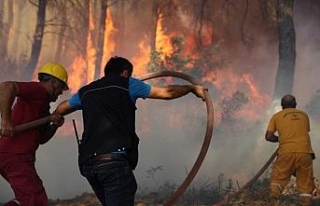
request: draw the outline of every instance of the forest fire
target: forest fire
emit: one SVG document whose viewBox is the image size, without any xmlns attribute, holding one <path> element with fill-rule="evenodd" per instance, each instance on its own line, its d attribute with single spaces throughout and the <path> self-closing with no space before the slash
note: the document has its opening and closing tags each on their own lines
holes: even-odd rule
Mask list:
<svg viewBox="0 0 320 206">
<path fill-rule="evenodd" d="M 95 64 L 97 52 L 92 39 L 92 32 L 88 32 L 87 40 L 88 42 L 86 49 L 87 57 L 82 57 L 82 55 L 76 56 L 70 67 L 69 84 L 70 84 L 71 92 L 74 93 L 82 86 L 94 80 L 95 71 L 96 72 L 100 71 L 99 76 L 103 76 L 103 66 L 101 66 L 100 70 L 95 68 Z M 106 24 L 106 30 L 104 39 L 103 54 L 103 62 L 106 62 L 112 55 L 114 51 L 115 45 L 114 40 L 114 36 L 117 31 L 113 25 L 110 9 L 107 9 L 107 16 L 105 24 Z M 95 26 L 93 18 L 91 13 L 89 20 L 90 24 L 89 25 L 90 31 L 95 30 Z"/>
<path fill-rule="evenodd" d="M 189 73 L 195 71 L 200 74 L 199 77 L 209 88 L 214 95 L 215 113 L 216 111 L 215 120 L 216 126 L 231 112 L 233 117 L 244 120 L 252 123 L 262 118 L 264 108 L 269 104 L 271 100 L 269 96 L 261 92 L 257 85 L 254 75 L 249 72 L 243 72 L 239 71 L 231 65 L 224 65 L 224 69 L 216 68 L 216 64 L 224 57 L 213 52 L 210 56 L 203 57 L 204 54 L 196 50 L 196 42 L 192 32 L 183 34 L 179 34 L 174 30 L 169 30 L 165 26 L 165 16 L 160 14 L 156 25 L 155 42 L 155 51 L 158 59 L 154 60 L 150 55 L 151 47 L 148 39 L 142 39 L 138 45 L 138 51 L 131 58 L 134 68 L 133 76 L 138 77 L 154 70 L 171 70 Z M 75 57 L 70 67 L 70 82 L 71 93 L 75 93 L 77 89 L 93 80 L 95 73 L 99 71 L 95 66 L 97 51 L 93 43 L 92 32 L 88 32 L 86 52 L 86 57 L 79 55 Z M 115 50 L 117 46 L 115 36 L 119 32 L 115 25 L 110 8 L 108 10 L 105 22 L 106 28 L 104 39 L 102 66 L 101 66 L 99 76 L 103 76 L 103 65 L 111 56 L 116 55 Z M 209 47 L 213 42 L 213 28 L 204 25 L 204 29 L 208 31 L 200 34 L 200 41 L 203 47 Z M 97 27 L 90 12 L 90 31 L 94 31 Z M 179 124 L 179 116 L 170 117 L 175 126 Z M 158 67 L 148 68 L 151 61 L 155 61 Z M 181 38 L 183 42 L 183 46 L 179 45 L 174 39 Z M 166 83 L 174 83 L 174 78 L 166 78 Z M 176 66 L 181 63 L 174 63 L 180 59 L 184 61 L 183 66 Z M 242 95 L 240 100 L 238 94 Z M 209 59 L 207 62 L 202 59 Z M 182 59 L 191 59 L 188 61 Z M 212 64 L 208 61 L 214 61 Z"/>
<path fill-rule="evenodd" d="M 150 57 L 149 58 L 150 50 L 150 46 L 148 46 L 146 42 L 142 41 L 141 43 L 140 41 L 139 47 L 138 45 L 139 51 L 136 56 L 132 58 L 132 62 L 134 66 L 134 69 L 133 76 L 140 76 L 146 73 L 147 73 L 147 65 L 149 61 Z"/>
<path fill-rule="evenodd" d="M 252 75 L 248 73 L 236 73 L 234 68 L 230 68 L 219 69 L 211 68 L 206 65 L 204 68 L 197 68 L 203 70 L 201 80 L 208 84 L 213 93 L 219 93 L 217 98 L 214 102 L 216 106 L 216 125 L 218 125 L 223 114 L 225 105 L 221 105 L 221 101 L 232 98 L 235 93 L 239 91 L 243 93 L 247 100 L 240 108 L 231 108 L 234 106 L 229 104 L 230 110 L 234 109 L 234 114 L 236 118 L 244 119 L 248 122 L 253 122 L 259 120 L 264 107 L 269 103 L 270 98 L 259 90 Z M 76 89 L 85 84 L 91 82 L 95 72 L 94 65 L 96 51 L 92 44 L 91 33 L 89 31 L 88 36 L 87 56 L 85 61 L 80 55 L 74 59 L 71 67 L 70 86 L 72 93 L 76 92 Z M 162 63 L 162 67 L 172 69 L 168 64 L 167 60 L 176 54 L 172 39 L 180 36 L 175 32 L 170 32 L 163 28 L 163 23 L 164 17 L 160 15 L 157 25 L 155 48 L 159 55 Z M 139 50 L 136 55 L 131 58 L 134 65 L 134 71 L 133 75 L 137 77 L 147 73 L 150 60 L 150 47 L 146 40 L 142 40 L 139 44 Z M 110 10 L 108 9 L 106 21 L 107 28 L 106 29 L 104 44 L 103 62 L 106 62 L 108 58 L 114 54 L 115 47 L 117 46 L 114 37 L 118 30 L 114 26 Z M 192 54 L 193 61 L 188 62 L 183 72 L 188 72 L 194 66 L 194 62 L 201 59 L 201 53 L 194 52 L 195 44 L 191 34 L 186 36 L 185 45 L 181 53 L 185 55 Z M 180 124 L 179 115 L 172 115 L 169 119 L 175 127 Z M 204 45 L 210 45 L 213 36 L 202 35 Z M 90 30 L 96 29 L 93 21 L 90 17 Z M 167 78 L 167 81 L 173 82 L 172 78 Z M 237 98 L 232 100 L 236 104 Z M 100 76 L 102 76 L 102 66 Z M 212 56 L 213 59 L 218 57 Z M 148 129 L 143 130 L 148 132 Z M 83 78 L 87 76 L 87 79 Z M 87 73 L 88 75 L 83 75 Z"/>
<path fill-rule="evenodd" d="M 277 1 L 246 1 L 246 4 L 230 1 L 150 1 L 146 0 L 138 1 L 18 1 L 2 0 L 0 4 L 0 36 L 1 80 L 23 79 L 37 81 L 37 69 L 46 61 L 56 61 L 66 66 L 69 74 L 70 91 L 63 94 L 55 104 L 68 98 L 84 85 L 103 75 L 103 66 L 110 57 L 116 55 L 128 58 L 134 65 L 133 76 L 138 77 L 148 73 L 166 70 L 183 73 L 192 76 L 208 87 L 214 106 L 214 131 L 211 144 L 200 172 L 194 181 L 195 188 L 202 185 L 211 190 L 207 194 L 205 189 L 199 196 L 180 200 L 185 201 L 192 199 L 203 205 L 211 205 L 218 200 L 210 192 L 219 187 L 219 198 L 229 194 L 224 192 L 225 188 L 237 190 L 256 172 L 278 145 L 266 143 L 264 137 L 267 121 L 271 115 L 281 109 L 279 98 L 283 92 L 292 92 L 299 101 L 298 107 L 306 110 L 310 116 L 311 123 L 317 125 L 320 118 L 319 101 L 318 61 L 319 49 L 317 32 L 319 21 L 319 1 L 295 1 L 295 12 L 287 12 L 294 21 L 294 28 L 289 42 L 281 40 L 278 15 L 281 10 Z M 136 171 L 140 191 L 155 191 L 159 193 L 162 188 L 168 193 L 188 174 L 199 148 L 205 125 L 205 104 L 190 95 L 169 103 L 150 100 L 137 102 L 136 130 L 141 140 L 141 149 L 140 164 Z M 76 144 L 70 118 L 75 118 L 80 135 L 82 131 L 82 112 L 75 112 L 66 118 L 65 125 L 59 129 L 55 138 L 39 151 L 38 160 L 39 174 L 43 179 L 50 198 L 58 199 L 74 197 L 91 189 L 82 183 L 82 176 L 78 174 Z M 1 183 L 0 203 L 12 197 L 10 186 Z M 149 81 L 156 84 L 184 83 L 173 76 Z M 290 46 L 295 53 L 291 59 L 282 59 L 280 51 Z M 319 144 L 317 137 L 320 129 L 312 125 L 311 134 L 314 145 Z M 149 169 L 159 167 L 163 170 L 154 170 L 152 176 L 145 174 Z M 319 165 L 315 163 L 315 177 L 319 175 Z M 153 200 L 162 205 L 166 198 Z M 39 2 L 48 2 L 46 7 L 39 7 Z M 296 62 L 291 65 L 280 65 L 281 62 Z M 267 186 L 263 185 L 256 192 L 264 191 Z M 215 181 L 219 173 L 224 176 Z M 265 177 L 268 178 L 269 171 L 265 171 Z M 207 202 L 197 200 L 205 197 Z M 319 149 L 315 147 L 315 153 L 319 154 Z M 288 10 L 293 11 L 292 4 Z"/>
<path fill-rule="evenodd" d="M 68 83 L 72 94 L 76 92 L 77 92 L 78 88 L 85 83 L 83 74 L 84 75 L 86 73 L 87 69 L 87 64 L 85 60 L 80 56 L 76 57 L 69 68 L 69 76 Z"/>
<path fill-rule="evenodd" d="M 165 55 L 169 55 L 172 54 L 173 50 L 174 50 L 173 46 L 171 42 L 172 37 L 177 36 L 175 33 L 175 32 L 168 34 L 167 33 L 163 28 L 163 15 L 161 14 L 160 13 L 159 18 L 157 24 L 155 46 L 156 51 L 166 54 L 161 57 L 162 62 L 163 61 L 165 60 Z"/>
<path fill-rule="evenodd" d="M 118 31 L 114 26 L 110 8 L 108 8 L 107 11 L 107 17 L 105 23 L 106 27 L 105 38 L 103 49 L 104 53 L 103 54 L 103 58 L 102 62 L 107 62 L 108 59 L 112 56 L 113 56 L 116 45 L 114 39 L 114 38 Z M 103 74 L 103 70 L 104 66 L 102 64 L 101 69 L 100 76 L 104 75 Z"/>
</svg>

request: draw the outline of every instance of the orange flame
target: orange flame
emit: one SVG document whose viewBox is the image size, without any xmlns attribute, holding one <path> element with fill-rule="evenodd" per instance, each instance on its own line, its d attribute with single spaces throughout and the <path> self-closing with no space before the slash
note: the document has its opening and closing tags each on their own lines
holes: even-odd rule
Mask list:
<svg viewBox="0 0 320 206">
<path fill-rule="evenodd" d="M 171 38 L 176 35 L 173 33 L 169 34 L 171 35 L 166 34 L 165 30 L 163 28 L 163 21 L 164 19 L 162 14 L 161 13 L 157 23 L 156 36 L 156 50 L 165 54 L 168 55 L 172 54 L 173 50 L 173 48 L 171 42 Z M 162 56 L 162 60 L 164 60 L 164 57 L 166 56 Z"/>
<path fill-rule="evenodd" d="M 103 50 L 104 52 L 102 60 L 102 65 L 109 60 L 110 56 L 111 57 L 115 50 L 115 45 L 114 38 L 115 34 L 119 31 L 114 27 L 112 16 L 110 10 L 108 6 L 107 13 L 107 17 L 105 21 L 106 28 L 104 46 Z M 100 76 L 102 76 L 104 67 L 102 66 Z"/>
<path fill-rule="evenodd" d="M 150 52 L 150 46 L 146 46 L 148 45 L 144 42 L 141 42 L 139 45 L 140 52 L 137 56 L 132 59 L 132 62 L 134 66 L 134 76 L 140 76 L 146 73 L 147 73 L 147 65 L 150 60 L 149 56 Z"/>
<path fill-rule="evenodd" d="M 83 80 L 85 80 L 85 76 L 87 68 L 87 64 L 85 60 L 80 56 L 77 56 L 73 61 L 70 67 L 69 68 L 69 77 L 68 82 L 71 93 L 76 93 L 79 88 L 85 83 L 87 83 Z"/>
<path fill-rule="evenodd" d="M 92 31 L 95 29 L 92 7 L 90 7 L 89 24 L 89 30 L 90 32 L 88 33 L 86 49 L 87 51 L 87 63 L 88 61 L 87 77 L 86 82 L 90 82 L 93 81 L 94 77 L 95 68 L 96 54 L 96 49 L 93 45 L 93 42 L 91 32 Z"/>
<path fill-rule="evenodd" d="M 206 70 L 202 79 L 203 82 L 207 82 L 213 85 L 214 89 L 219 91 L 220 97 L 217 97 L 221 100 L 225 98 L 230 97 L 237 91 L 243 92 L 249 100 L 236 115 L 240 118 L 250 120 L 256 120 L 260 118 L 259 111 L 263 110 L 263 107 L 269 102 L 269 97 L 263 94 L 256 85 L 252 74 L 246 73 L 243 74 L 234 72 L 234 68 L 228 67 L 218 70 L 214 68 L 210 68 L 202 67 Z M 71 81 L 73 84 L 71 87 L 79 88 L 80 84 L 89 82 L 92 77 L 94 70 L 94 63 L 96 52 L 92 45 L 91 37 L 89 34 L 88 39 L 88 45 L 87 49 L 88 53 L 88 70 L 90 74 L 86 80 L 88 82 L 81 82 L 82 75 L 86 67 L 85 61 L 80 58 L 76 58 L 72 65 L 78 69 L 71 74 Z M 171 41 L 172 38 L 177 36 L 177 33 L 168 31 L 163 27 L 164 15 L 160 15 L 157 25 L 155 44 L 156 50 L 162 54 L 161 59 L 165 62 L 165 58 L 171 55 L 174 51 Z M 139 76 L 145 74 L 147 71 L 147 65 L 150 60 L 150 46 L 145 39 L 139 43 L 139 53 L 131 60 L 134 66 L 134 76 Z M 107 61 L 114 51 L 115 47 L 114 38 L 115 33 L 119 31 L 114 26 L 110 10 L 108 8 L 107 13 L 106 26 L 107 24 L 105 39 L 103 61 Z M 183 54 L 188 55 L 192 55 L 192 59 L 201 58 L 200 54 L 194 52 L 196 42 L 195 41 L 193 35 L 189 34 L 186 38 L 185 48 Z M 203 45 L 208 45 L 212 44 L 212 28 L 207 28 L 208 32 L 201 36 Z M 173 125 L 177 126 L 179 117 L 169 118 Z M 92 16 L 90 14 L 90 29 L 94 29 L 94 25 L 92 20 Z M 217 122 L 219 122 L 219 107 L 216 112 Z"/>
<path fill-rule="evenodd" d="M 202 80 L 208 82 L 212 83 L 217 90 L 224 95 L 219 98 L 221 99 L 232 96 L 236 91 L 240 91 L 245 93 L 249 100 L 247 104 L 238 112 L 238 116 L 247 120 L 256 120 L 261 118 L 259 111 L 262 111 L 264 106 L 266 106 L 270 100 L 268 96 L 263 94 L 255 84 L 253 76 L 250 74 L 236 74 L 233 69 L 229 68 L 225 68 L 227 69 L 211 71 L 207 73 L 207 76 L 203 77 Z M 217 114 L 218 120 L 219 118 Z"/>
</svg>

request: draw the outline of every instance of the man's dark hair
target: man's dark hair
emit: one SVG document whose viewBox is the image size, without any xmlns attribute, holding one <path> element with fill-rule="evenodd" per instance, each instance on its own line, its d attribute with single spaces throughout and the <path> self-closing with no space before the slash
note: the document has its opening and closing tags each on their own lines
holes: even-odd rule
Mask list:
<svg viewBox="0 0 320 206">
<path fill-rule="evenodd" d="M 290 108 L 296 108 L 297 103 L 296 102 L 296 98 L 292 95 L 288 94 L 284 96 L 283 96 L 281 100 L 281 105 L 283 109 Z"/>
<path fill-rule="evenodd" d="M 117 74 L 117 75 L 121 74 L 124 70 L 128 70 L 129 76 L 131 76 L 133 71 L 133 67 L 132 63 L 128 60 L 122 57 L 120 57 L 114 56 L 116 57 L 111 57 L 107 63 L 106 64 L 104 70 L 104 74 Z"/>
<path fill-rule="evenodd" d="M 43 73 L 39 73 L 38 76 L 38 80 L 41 82 L 46 82 L 53 78 L 51 75 Z"/>
</svg>

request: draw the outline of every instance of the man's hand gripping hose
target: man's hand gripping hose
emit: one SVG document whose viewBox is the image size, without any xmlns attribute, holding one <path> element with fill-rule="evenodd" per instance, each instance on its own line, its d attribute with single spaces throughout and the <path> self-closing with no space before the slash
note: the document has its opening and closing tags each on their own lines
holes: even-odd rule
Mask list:
<svg viewBox="0 0 320 206">
<path fill-rule="evenodd" d="M 26 131 L 32 129 L 42 126 L 46 124 L 49 124 L 51 121 L 51 115 L 48 116 L 34 121 L 19 125 L 15 127 L 14 134 L 15 134 Z M 2 133 L 2 129 L 0 127 L 0 134 Z"/>
</svg>

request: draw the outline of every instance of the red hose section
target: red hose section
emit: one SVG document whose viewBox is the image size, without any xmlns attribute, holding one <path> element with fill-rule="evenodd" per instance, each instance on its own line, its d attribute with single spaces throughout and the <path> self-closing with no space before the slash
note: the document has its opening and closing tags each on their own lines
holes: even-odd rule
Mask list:
<svg viewBox="0 0 320 206">
<path fill-rule="evenodd" d="M 274 151 L 274 152 L 268 160 L 258 172 L 255 176 L 251 179 L 241 188 L 236 192 L 230 195 L 229 195 L 223 200 L 213 205 L 214 206 L 219 206 L 226 205 L 231 199 L 235 198 L 242 193 L 254 183 L 265 171 L 270 165 L 273 161 L 277 155 L 277 150 Z"/>
<path fill-rule="evenodd" d="M 214 113 L 212 101 L 210 96 L 207 91 L 205 94 L 205 100 L 207 111 L 207 120 L 206 131 L 202 146 L 199 154 L 191 170 L 185 179 L 175 192 L 164 202 L 163 206 L 168 206 L 173 205 L 174 202 L 183 194 L 194 178 L 199 170 L 202 164 L 208 150 L 212 136 L 214 120 Z M 138 78 L 143 81 L 154 78 L 165 77 L 169 76 L 183 79 L 195 85 L 203 85 L 199 81 L 194 78 L 193 77 L 183 73 L 171 71 L 161 71 L 147 74 Z"/>
<path fill-rule="evenodd" d="M 27 130 L 36 128 L 40 126 L 42 126 L 46 124 L 49 124 L 51 121 L 51 116 L 50 115 L 43 118 L 30 122 L 22 124 L 19 125 L 15 127 L 15 129 L 14 134 L 22 132 Z M 1 137 L 2 130 L 0 127 L 0 135 Z"/>
</svg>

